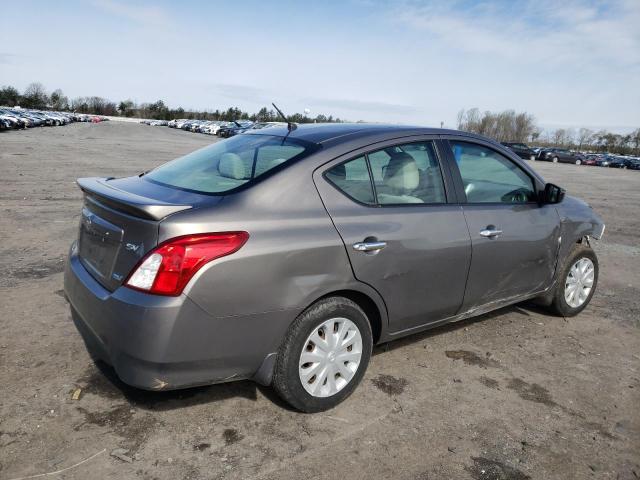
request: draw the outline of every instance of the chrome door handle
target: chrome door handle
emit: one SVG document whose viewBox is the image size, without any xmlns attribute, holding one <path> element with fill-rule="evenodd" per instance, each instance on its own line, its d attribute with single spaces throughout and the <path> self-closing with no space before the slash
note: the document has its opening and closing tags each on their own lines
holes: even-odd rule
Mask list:
<svg viewBox="0 0 640 480">
<path fill-rule="evenodd" d="M 386 247 L 387 243 L 383 241 L 378 241 L 374 242 L 360 242 L 353 244 L 353 249 L 357 251 L 364 252 L 376 252 Z"/>
<path fill-rule="evenodd" d="M 499 236 L 503 233 L 502 230 L 496 229 L 484 229 L 479 232 L 481 236 L 488 238 L 491 238 Z"/>
</svg>

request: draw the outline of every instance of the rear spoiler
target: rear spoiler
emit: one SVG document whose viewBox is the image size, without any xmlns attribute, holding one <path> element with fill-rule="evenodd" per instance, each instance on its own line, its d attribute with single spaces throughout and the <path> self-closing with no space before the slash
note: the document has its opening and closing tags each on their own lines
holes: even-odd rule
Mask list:
<svg viewBox="0 0 640 480">
<path fill-rule="evenodd" d="M 140 217 L 153 220 L 160 220 L 174 213 L 192 208 L 192 205 L 184 205 L 168 203 L 163 201 L 146 197 L 120 189 L 108 184 L 109 178 L 89 177 L 91 178 L 79 178 L 76 181 L 80 188 L 89 199 L 103 204 L 114 209 Z"/>
</svg>

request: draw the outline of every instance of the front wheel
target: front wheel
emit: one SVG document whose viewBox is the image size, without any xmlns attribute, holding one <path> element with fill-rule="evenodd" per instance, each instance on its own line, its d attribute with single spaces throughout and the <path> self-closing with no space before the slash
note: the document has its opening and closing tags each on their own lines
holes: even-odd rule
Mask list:
<svg viewBox="0 0 640 480">
<path fill-rule="evenodd" d="M 589 304 L 597 286 L 599 267 L 597 256 L 591 248 L 584 244 L 576 244 L 568 256 L 559 274 L 551 308 L 556 313 L 565 317 L 569 317 L 577 315 Z"/>
<path fill-rule="evenodd" d="M 581 163 L 581 159 L 580 161 L 579 159 L 575 161 L 575 165 L 581 165 L 582 161 Z"/>
<path fill-rule="evenodd" d="M 553 157 L 552 160 L 553 163 L 558 163 L 558 159 L 559 161 L 558 157 Z"/>
<path fill-rule="evenodd" d="M 298 410 L 309 413 L 323 411 L 334 407 L 348 397 L 359 384 L 368 366 L 372 349 L 372 336 L 371 327 L 365 313 L 355 302 L 343 297 L 330 297 L 317 302 L 300 315 L 290 327 L 278 352 L 273 379 L 272 386 L 283 399 Z"/>
</svg>

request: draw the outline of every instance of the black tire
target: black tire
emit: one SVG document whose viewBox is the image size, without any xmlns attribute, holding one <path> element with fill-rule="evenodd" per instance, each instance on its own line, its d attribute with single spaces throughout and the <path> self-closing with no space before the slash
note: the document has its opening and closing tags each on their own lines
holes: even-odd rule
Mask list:
<svg viewBox="0 0 640 480">
<path fill-rule="evenodd" d="M 558 157 L 553 157 L 552 159 L 552 163 L 558 163 L 559 160 Z"/>
<path fill-rule="evenodd" d="M 330 409 L 342 402 L 353 392 L 362 379 L 369 363 L 373 344 L 371 326 L 364 311 L 354 302 L 344 297 L 330 297 L 319 301 L 303 312 L 290 327 L 278 352 L 272 383 L 274 389 L 282 399 L 298 410 L 309 413 L 322 411 Z M 338 317 L 346 318 L 355 324 L 359 331 L 362 338 L 362 354 L 358 368 L 349 383 L 331 397 L 316 397 L 307 392 L 303 386 L 299 374 L 299 360 L 306 341 L 311 333 L 327 320 Z"/>
<path fill-rule="evenodd" d="M 552 312 L 563 317 L 571 317 L 580 313 L 590 302 L 597 287 L 599 272 L 599 266 L 597 257 L 594 251 L 586 243 L 576 244 L 568 255 L 558 275 L 552 302 L 549 307 Z M 572 307 L 566 302 L 564 293 L 566 284 L 567 277 L 572 266 L 581 258 L 587 258 L 591 260 L 594 266 L 594 281 L 587 299 L 578 307 Z"/>
</svg>

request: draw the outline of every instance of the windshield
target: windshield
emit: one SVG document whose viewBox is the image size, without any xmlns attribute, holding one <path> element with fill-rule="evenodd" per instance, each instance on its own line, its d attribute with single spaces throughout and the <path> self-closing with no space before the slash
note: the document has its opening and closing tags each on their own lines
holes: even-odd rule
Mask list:
<svg viewBox="0 0 640 480">
<path fill-rule="evenodd" d="M 153 182 L 198 193 L 218 193 L 227 192 L 253 181 L 267 172 L 283 164 L 292 162 L 307 156 L 314 152 L 318 147 L 314 144 L 281 137 L 262 135 L 240 135 L 214 144 L 167 163 L 149 172 L 144 178 Z"/>
</svg>

